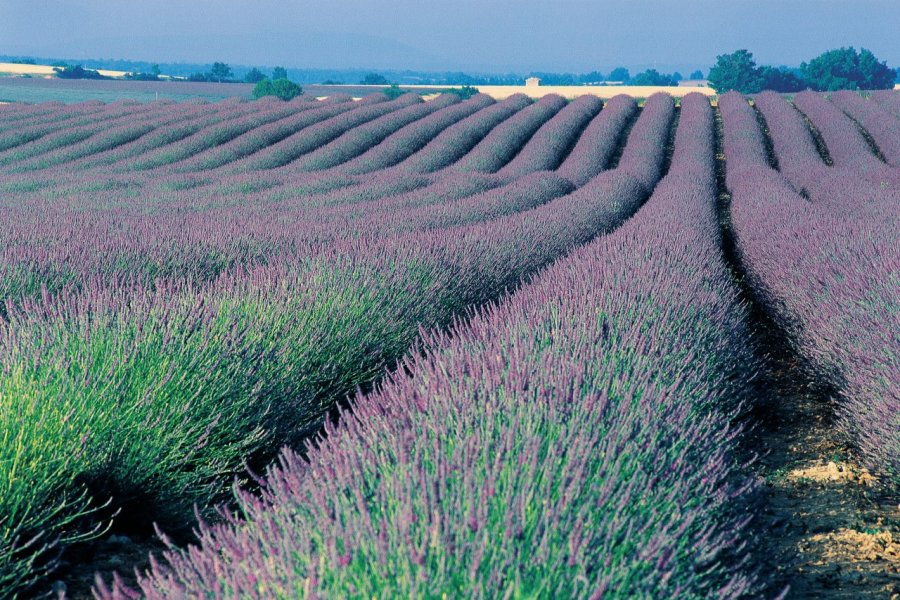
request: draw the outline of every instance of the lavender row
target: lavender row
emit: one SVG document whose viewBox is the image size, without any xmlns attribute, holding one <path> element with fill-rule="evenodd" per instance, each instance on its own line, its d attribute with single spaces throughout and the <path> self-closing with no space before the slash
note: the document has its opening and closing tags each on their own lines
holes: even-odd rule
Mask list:
<svg viewBox="0 0 900 600">
<path fill-rule="evenodd" d="M 410 205 L 409 194 L 421 198 L 423 189 L 409 191 L 401 201 L 404 205 L 400 211 L 396 207 L 398 197 L 390 197 L 385 201 L 368 201 L 361 214 L 344 204 L 341 211 L 328 211 L 327 216 L 317 209 L 304 214 L 297 220 L 303 231 L 296 237 L 312 247 L 320 247 L 361 236 L 369 238 L 394 235 L 404 232 L 426 231 L 454 227 L 488 221 L 534 208 L 573 191 L 574 187 L 567 179 L 549 172 L 538 172 L 524 176 L 513 182 L 473 195 L 465 193 L 467 185 L 460 190 L 450 188 L 443 180 L 430 188 L 432 196 L 426 204 L 415 208 Z M 391 207 L 385 211 L 384 205 Z"/>
<path fill-rule="evenodd" d="M 900 173 L 881 164 L 861 169 L 851 166 L 833 166 L 824 162 L 813 136 L 802 115 L 780 95 L 770 92 L 756 95 L 753 101 L 765 119 L 779 169 L 799 193 L 811 197 L 813 201 L 838 205 L 845 204 L 862 204 L 900 200 Z M 826 156 L 830 156 L 831 146 L 822 149 Z M 867 148 L 870 157 L 867 161 L 877 161 Z M 836 132 L 832 132 L 831 137 L 836 138 Z"/>
<path fill-rule="evenodd" d="M 582 96 L 573 101 L 538 129 L 520 152 L 499 171 L 501 175 L 517 177 L 539 171 L 556 170 L 575 144 L 585 127 L 602 109 L 602 101 L 592 96 Z"/>
<path fill-rule="evenodd" d="M 90 122 L 91 115 L 95 116 L 100 111 L 107 108 L 113 104 L 117 106 L 130 105 L 135 104 L 130 102 L 118 102 L 106 105 L 98 101 L 90 101 L 66 105 L 60 103 L 50 102 L 33 106 L 35 110 L 22 113 L 21 118 L 11 119 L 0 127 L 0 132 L 7 133 L 12 131 L 26 129 L 37 126 L 44 127 L 54 123 L 59 123 L 79 117 L 84 118 L 84 122 Z"/>
<path fill-rule="evenodd" d="M 204 506 L 224 493 L 247 457 L 265 454 L 315 428 L 337 399 L 374 379 L 409 349 L 422 327 L 443 327 L 472 306 L 491 301 L 564 253 L 617 226 L 634 211 L 648 192 L 628 174 L 609 172 L 578 191 L 531 210 L 474 225 L 382 237 L 378 232 L 336 242 L 314 253 L 277 252 L 279 240 L 267 247 L 273 229 L 232 207 L 191 219 L 174 205 L 166 216 L 148 220 L 138 205 L 133 209 L 141 227 L 153 226 L 150 237 L 120 228 L 128 222 L 118 215 L 108 236 L 93 234 L 96 216 L 82 210 L 86 198 L 68 199 L 74 212 L 63 219 L 48 219 L 38 210 L 19 213 L 33 220 L 5 234 L 3 267 L 14 285 L 39 286 L 40 293 L 7 303 L 0 331 L 6 396 L 17 402 L 2 427 L 14 442 L 3 446 L 1 465 L 29 465 L 28 480 L 4 470 L 0 479 L 9 483 L 0 514 L 21 516 L 22 506 L 33 519 L 6 518 L 0 534 L 15 542 L 12 557 L 0 570 L 25 577 L 45 548 L 23 545 L 35 531 L 44 531 L 48 539 L 85 534 L 67 521 L 114 496 L 117 505 L 138 505 L 159 522 L 179 522 L 195 501 Z M 35 250 L 30 240 L 52 239 L 60 221 L 71 224 L 73 238 L 59 245 L 53 261 L 35 252 L 51 272 L 31 275 L 22 254 Z M 46 506 L 28 482 L 31 477 L 45 481 L 51 497 L 68 498 L 64 506 Z M 61 284 L 81 278 L 79 285 L 46 290 L 54 268 Z M 189 277 L 198 266 L 220 274 L 210 281 Z M 157 274 L 150 285 L 131 282 L 141 271 Z M 234 251 L 237 263 L 223 262 L 221 249 Z M 281 226 L 285 234 L 298 227 L 290 217 Z M 256 239 L 245 234 L 258 225 Z M 156 258 L 169 262 L 162 272 Z M 181 210 L 191 210 L 191 196 Z M 253 262 L 259 251 L 266 260 Z"/>
<path fill-rule="evenodd" d="M 184 551 L 172 550 L 139 580 L 140 594 L 148 598 L 217 596 L 434 597 L 445 595 L 472 597 L 741 597 L 761 591 L 747 558 L 746 521 L 737 515 L 752 490 L 733 455 L 738 430 L 730 424 L 748 376 L 744 314 L 719 251 L 710 108 L 705 98 L 688 96 L 683 103 L 682 132 L 676 145 L 677 164 L 644 208 L 625 226 L 563 260 L 502 303 L 455 327 L 451 334 L 433 333 L 426 338 L 424 356 L 413 355 L 377 392 L 355 398 L 354 408 L 301 458 L 289 450 L 267 475 L 262 498 L 239 492 L 239 510 L 224 524 L 200 527 L 200 545 Z M 118 583 L 113 590 L 98 589 L 101 599 L 136 594 Z"/>
<path fill-rule="evenodd" d="M 268 102 L 261 107 L 243 112 L 237 117 L 199 131 L 195 134 L 175 143 L 164 146 L 155 151 L 114 166 L 124 170 L 148 170 L 172 164 L 195 155 L 203 151 L 223 144 L 253 129 L 287 117 L 306 108 L 306 103 L 285 103 L 277 100 Z"/>
<path fill-rule="evenodd" d="M 417 152 L 397 165 L 398 169 L 415 172 L 426 173 L 437 171 L 454 163 L 464 156 L 493 130 L 497 125 L 531 104 L 531 100 L 522 94 L 516 94 L 500 102 L 487 107 L 445 129 Z"/>
<path fill-rule="evenodd" d="M 215 169 L 264 149 L 292 135 L 305 128 L 354 108 L 351 101 L 322 104 L 307 101 L 299 102 L 299 111 L 277 121 L 257 127 L 238 136 L 226 143 L 214 146 L 181 162 L 173 169 L 177 172 L 188 172 Z"/>
<path fill-rule="evenodd" d="M 895 90 L 878 90 L 872 92 L 871 99 L 879 104 L 894 115 L 900 118 L 900 93 Z"/>
<path fill-rule="evenodd" d="M 338 166 L 366 152 L 406 125 L 412 124 L 438 110 L 459 103 L 459 96 L 452 94 L 443 94 L 434 100 L 412 104 L 401 109 L 387 114 L 350 130 L 331 142 L 318 147 L 314 150 L 288 165 L 289 172 L 304 172 L 322 170 Z"/>
<path fill-rule="evenodd" d="M 221 108 L 212 111 L 202 105 L 192 105 L 188 103 L 181 103 L 170 112 L 170 118 L 160 125 L 155 132 L 133 142 L 97 155 L 88 156 L 69 165 L 80 169 L 100 168 L 104 170 L 108 166 L 147 153 L 160 147 L 177 142 L 205 128 L 219 123 L 234 116 L 235 112 Z"/>
<path fill-rule="evenodd" d="M 581 186 L 608 166 L 618 146 L 623 143 L 626 124 L 637 114 L 637 106 L 634 100 L 627 96 L 619 95 L 607 102 L 601 113 L 591 121 L 570 153 L 556 171 L 571 180 L 576 186 Z"/>
<path fill-rule="evenodd" d="M 834 92 L 831 98 L 831 102 L 860 124 L 872 138 L 889 165 L 896 167 L 900 166 L 900 119 L 886 110 L 870 99 L 863 98 L 858 93 L 846 90 Z"/>
<path fill-rule="evenodd" d="M 515 156 L 537 129 L 566 105 L 566 100 L 556 94 L 548 94 L 533 104 L 515 114 L 496 127 L 468 153 L 450 167 L 455 172 L 475 172 L 492 173 L 496 172 Z"/>
<path fill-rule="evenodd" d="M 839 392 L 838 425 L 860 453 L 864 463 L 896 484 L 900 483 L 900 391 L 900 307 L 896 293 L 900 260 L 900 204 L 890 202 L 879 204 L 847 202 L 808 202 L 796 193 L 778 173 L 759 163 L 755 166 L 727 178 L 733 196 L 732 216 L 739 252 L 751 284 L 788 333 L 797 350 L 815 373 Z M 744 140 L 741 144 L 763 146 L 762 136 L 744 113 L 749 110 L 739 97 L 722 97 L 728 164 L 753 161 L 736 139 Z"/>
<path fill-rule="evenodd" d="M 80 125 L 86 124 L 95 120 L 92 113 L 97 111 L 97 107 L 93 106 L 88 109 L 80 105 L 69 105 L 64 108 L 53 110 L 49 116 L 41 113 L 34 123 L 31 119 L 12 121 L 9 126 L 0 130 L 0 151 L 4 151 L 19 145 L 25 144 L 57 130 L 63 126 L 69 126 L 74 123 Z"/>
<path fill-rule="evenodd" d="M 819 132 L 828 148 L 829 154 L 836 167 L 846 167 L 866 171 L 883 167 L 883 163 L 877 158 L 854 122 L 818 93 L 809 90 L 795 95 L 793 101 L 795 106 L 804 113 Z"/>
<path fill-rule="evenodd" d="M 668 150 L 668 135 L 675 110 L 673 97 L 663 93 L 657 93 L 648 98 L 638 120 L 632 129 L 617 168 L 633 176 L 650 189 L 661 176 Z"/>
<path fill-rule="evenodd" d="M 495 103 L 491 97 L 483 94 L 479 94 L 466 101 L 442 109 L 414 123 L 409 124 L 390 136 L 382 142 L 342 166 L 341 170 L 348 173 L 361 174 L 388 168 L 397 164 L 421 149 L 442 131 L 482 109 Z"/>
<path fill-rule="evenodd" d="M 249 171 L 260 169 L 272 169 L 283 166 L 337 138 L 351 129 L 407 106 L 422 101 L 419 97 L 413 94 L 405 94 L 394 100 L 390 100 L 382 94 L 372 94 L 362 100 L 351 110 L 339 114 L 288 137 L 233 165 L 234 170 Z"/>
<path fill-rule="evenodd" d="M 0 152 L 0 166 L 5 166 L 66 146 L 75 144 L 97 133 L 104 131 L 109 125 L 125 121 L 132 115 L 139 112 L 143 108 L 130 104 L 112 104 L 94 115 L 83 124 L 67 127 L 65 123 L 55 125 L 51 131 L 47 131 L 35 139 Z"/>
</svg>

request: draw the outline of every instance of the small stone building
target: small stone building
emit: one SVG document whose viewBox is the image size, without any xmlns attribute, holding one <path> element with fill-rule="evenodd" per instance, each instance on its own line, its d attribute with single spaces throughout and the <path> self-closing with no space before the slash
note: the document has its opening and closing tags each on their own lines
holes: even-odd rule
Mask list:
<svg viewBox="0 0 900 600">
<path fill-rule="evenodd" d="M 540 86 L 540 82 L 541 82 L 540 78 L 536 77 L 530 77 L 525 79 L 525 86 L 528 87 L 536 87 Z"/>
</svg>

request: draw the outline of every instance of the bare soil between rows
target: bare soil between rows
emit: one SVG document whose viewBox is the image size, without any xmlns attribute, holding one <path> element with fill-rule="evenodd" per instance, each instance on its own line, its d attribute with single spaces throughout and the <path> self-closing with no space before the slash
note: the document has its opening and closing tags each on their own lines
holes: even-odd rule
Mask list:
<svg viewBox="0 0 900 600">
<path fill-rule="evenodd" d="M 870 598 L 900 599 L 900 499 L 855 461 L 853 451 L 838 438 L 831 414 L 830 396 L 811 382 L 800 364 L 790 356 L 771 356 L 765 383 L 772 384 L 755 430 L 748 439 L 748 446 L 758 452 L 757 471 L 764 481 L 765 502 L 758 520 L 763 535 L 764 567 L 780 587 L 788 586 L 786 598 L 808 599 L 817 598 L 859 599 Z"/>
</svg>

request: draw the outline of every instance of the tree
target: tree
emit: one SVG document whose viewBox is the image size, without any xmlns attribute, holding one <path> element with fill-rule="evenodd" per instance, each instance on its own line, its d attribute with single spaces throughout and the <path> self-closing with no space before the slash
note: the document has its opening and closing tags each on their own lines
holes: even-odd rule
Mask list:
<svg viewBox="0 0 900 600">
<path fill-rule="evenodd" d="M 387 88 L 381 91 L 390 99 L 392 100 L 399 97 L 405 93 L 398 85 L 399 84 L 394 83 Z"/>
<path fill-rule="evenodd" d="M 708 78 L 711 85 L 719 94 L 734 90 L 743 93 L 756 93 L 763 89 L 763 77 L 754 60 L 752 53 L 745 49 L 741 49 L 731 54 L 717 55 L 717 62 L 710 70 Z"/>
<path fill-rule="evenodd" d="M 63 79 L 109 79 L 109 77 L 102 75 L 98 71 L 90 69 L 85 69 L 80 65 L 73 66 L 54 67 L 54 71 L 57 77 Z"/>
<path fill-rule="evenodd" d="M 287 81 L 288 77 L 287 70 L 283 67 L 277 66 L 273 68 L 272 80 L 286 79 Z"/>
<path fill-rule="evenodd" d="M 465 100 L 470 98 L 480 93 L 476 87 L 470 86 L 463 86 L 459 88 L 452 88 L 444 90 L 446 94 L 447 93 L 454 94 L 460 97 L 460 99 Z"/>
<path fill-rule="evenodd" d="M 369 73 L 361 80 L 360 84 L 365 85 L 388 85 L 389 83 L 387 79 L 382 75 L 374 73 Z"/>
<path fill-rule="evenodd" d="M 676 71 L 671 76 L 672 81 L 677 85 L 678 83 L 684 79 L 683 75 L 681 73 Z"/>
<path fill-rule="evenodd" d="M 220 62 L 215 62 L 209 72 L 209 76 L 210 80 L 218 82 L 225 82 L 232 78 L 233 74 L 232 69 L 226 63 Z"/>
<path fill-rule="evenodd" d="M 695 70 L 690 74 L 689 79 L 692 80 L 702 80 L 704 79 L 704 75 L 702 71 L 700 70 Z"/>
<path fill-rule="evenodd" d="M 608 81 L 617 82 L 626 82 L 631 78 L 628 69 L 623 67 L 619 67 L 612 70 L 608 76 Z"/>
<path fill-rule="evenodd" d="M 654 69 L 649 69 L 636 75 L 626 82 L 627 85 L 634 86 L 673 86 L 678 84 L 671 75 L 661 74 Z"/>
<path fill-rule="evenodd" d="M 581 74 L 578 78 L 579 83 L 584 84 L 593 84 L 601 82 L 605 80 L 605 75 L 598 71 L 592 71 L 587 73 Z"/>
<path fill-rule="evenodd" d="M 896 73 L 883 62 L 879 62 L 872 52 L 864 48 L 858 52 L 852 47 L 827 51 L 809 62 L 801 65 L 803 76 L 809 86 L 817 91 L 831 91 L 843 89 L 889 89 L 893 87 Z"/>
<path fill-rule="evenodd" d="M 254 84 L 266 79 L 266 75 L 261 71 L 257 68 L 253 68 L 245 74 L 244 79 L 245 83 L 252 83 Z"/>
<path fill-rule="evenodd" d="M 801 91 L 806 89 L 807 85 L 805 81 L 795 73 L 785 67 L 776 68 L 772 67 L 764 66 L 759 71 L 763 79 L 763 85 L 762 89 L 775 91 L 785 93 L 791 93 Z"/>
<path fill-rule="evenodd" d="M 252 93 L 254 98 L 258 99 L 267 96 L 275 96 L 285 101 L 291 100 L 302 93 L 302 89 L 299 85 L 284 78 L 273 80 L 266 78 L 256 84 Z"/>
</svg>

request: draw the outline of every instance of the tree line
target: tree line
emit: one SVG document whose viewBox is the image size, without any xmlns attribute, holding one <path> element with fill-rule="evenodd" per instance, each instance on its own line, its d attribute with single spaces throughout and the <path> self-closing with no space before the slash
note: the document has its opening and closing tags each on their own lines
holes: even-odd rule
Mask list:
<svg viewBox="0 0 900 600">
<path fill-rule="evenodd" d="M 749 50 L 741 49 L 729 54 L 719 55 L 708 76 L 710 86 L 720 93 L 734 90 L 743 93 L 755 93 L 766 90 L 790 93 L 809 89 L 820 91 L 892 89 L 899 73 L 878 60 L 870 50 L 863 48 L 858 51 L 851 47 L 827 51 L 795 69 L 784 67 L 758 66 Z"/>
</svg>

